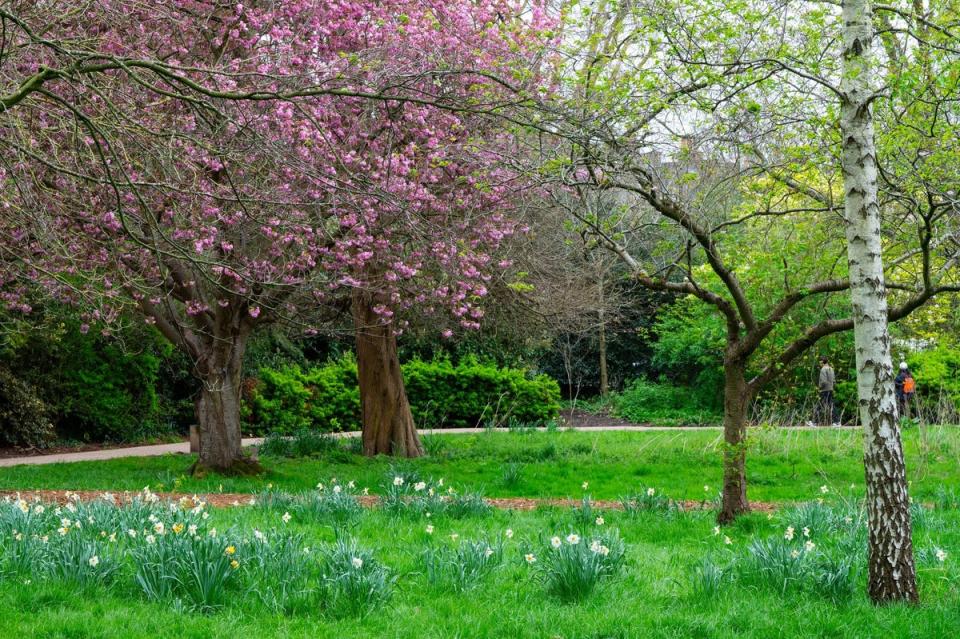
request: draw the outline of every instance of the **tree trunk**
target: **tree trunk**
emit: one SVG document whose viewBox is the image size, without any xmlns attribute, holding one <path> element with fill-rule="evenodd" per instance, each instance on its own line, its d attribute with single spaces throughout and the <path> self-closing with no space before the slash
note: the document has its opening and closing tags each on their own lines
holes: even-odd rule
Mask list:
<svg viewBox="0 0 960 639">
<path fill-rule="evenodd" d="M 252 464 L 242 455 L 240 413 L 240 401 L 241 371 L 246 336 L 241 334 L 215 340 L 210 349 L 197 365 L 197 371 L 201 379 L 202 387 L 195 401 L 200 446 L 197 470 L 207 469 L 223 472 L 247 471 Z"/>
<path fill-rule="evenodd" d="M 850 285 L 853 310 L 860 418 L 865 432 L 864 453 L 869 531 L 869 594 L 873 602 L 918 601 L 912 545 L 912 528 L 901 438 L 897 421 L 881 245 L 880 217 L 877 196 L 877 172 L 875 141 L 870 104 L 873 97 L 871 55 L 873 33 L 872 12 L 869 0 L 843 0 L 844 47 L 841 108 L 842 158 L 845 192 L 845 207 Z"/>
<path fill-rule="evenodd" d="M 721 524 L 730 524 L 738 516 L 749 511 L 749 505 L 746 494 L 745 460 L 746 450 L 746 423 L 747 413 L 752 396 L 751 390 L 745 379 L 745 364 L 742 360 L 724 361 L 725 386 L 724 391 L 724 447 L 722 504 L 716 520 Z"/>
<path fill-rule="evenodd" d="M 599 310 L 599 362 L 600 384 L 599 392 L 602 396 L 606 396 L 609 391 L 609 387 L 607 363 L 607 349 L 604 310 Z"/>
<path fill-rule="evenodd" d="M 353 311 L 355 327 L 362 423 L 363 455 L 372 456 L 380 454 L 417 457 L 424 454 L 414 423 L 404 386 L 397 349 L 396 337 L 390 325 L 386 324 L 373 310 L 373 300 L 369 294 L 358 292 L 353 297 Z"/>
</svg>

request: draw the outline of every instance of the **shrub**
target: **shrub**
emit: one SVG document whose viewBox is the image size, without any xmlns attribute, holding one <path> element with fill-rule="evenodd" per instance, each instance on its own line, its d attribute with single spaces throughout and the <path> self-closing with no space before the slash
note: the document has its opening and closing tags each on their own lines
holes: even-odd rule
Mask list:
<svg viewBox="0 0 960 639">
<path fill-rule="evenodd" d="M 162 362 L 173 350 L 152 328 L 140 325 L 125 331 L 122 340 L 104 336 L 97 331 L 84 332 L 77 317 L 46 317 L 41 313 L 31 321 L 41 322 L 39 330 L 25 331 L 22 339 L 16 340 L 1 354 L 8 367 L 18 371 L 18 377 L 31 386 L 48 408 L 47 414 L 61 437 L 89 441 L 119 441 L 140 439 L 162 433 L 166 429 L 157 392 Z M 135 352 L 126 345 L 137 345 Z"/>
<path fill-rule="evenodd" d="M 716 422 L 722 419 L 720 414 L 714 405 L 691 391 L 688 387 L 676 386 L 666 383 L 656 383 L 637 378 L 613 399 L 613 413 L 617 416 L 635 423 L 653 422 L 692 423 Z"/>
<path fill-rule="evenodd" d="M 260 379 L 251 391 L 244 404 L 244 416 L 255 432 L 275 432 L 287 434 L 300 430 L 317 429 L 326 432 L 336 432 L 360 423 L 360 404 L 356 363 L 351 354 L 323 365 L 304 371 L 294 366 L 278 369 L 263 368 L 260 372 Z"/>
<path fill-rule="evenodd" d="M 47 444 L 54 436 L 54 430 L 49 418 L 49 411 L 46 405 L 31 386 L 4 369 L 0 368 L 0 444 L 14 446 L 41 447 Z"/>
<path fill-rule="evenodd" d="M 916 381 L 916 391 L 919 396 L 936 400 L 942 395 L 949 399 L 954 406 L 960 406 L 960 350 L 946 346 L 939 347 L 909 355 L 907 358 Z"/>
<path fill-rule="evenodd" d="M 429 362 L 414 360 L 402 366 L 406 389 L 414 418 L 420 427 L 473 427 L 488 422 L 498 425 L 506 423 L 544 423 L 558 416 L 560 392 L 556 381 L 543 375 L 530 377 L 526 371 L 480 363 L 468 357 L 456 365 L 444 360 Z M 357 427 L 361 416 L 356 361 L 348 355 L 324 365 L 304 371 L 296 367 L 262 369 L 260 379 L 245 398 L 243 413 L 251 431 L 262 433 L 273 432 L 288 434 L 307 428 L 328 432 Z"/>
<path fill-rule="evenodd" d="M 543 423 L 555 417 L 559 412 L 560 391 L 556 381 L 544 375 L 531 377 L 523 370 L 483 364 L 472 358 L 465 358 L 455 366 L 449 361 L 428 362 L 413 360 L 403 366 L 404 379 L 414 417 L 420 425 L 431 427 L 474 427 L 489 420 L 506 423 L 510 418 L 521 423 Z"/>
</svg>

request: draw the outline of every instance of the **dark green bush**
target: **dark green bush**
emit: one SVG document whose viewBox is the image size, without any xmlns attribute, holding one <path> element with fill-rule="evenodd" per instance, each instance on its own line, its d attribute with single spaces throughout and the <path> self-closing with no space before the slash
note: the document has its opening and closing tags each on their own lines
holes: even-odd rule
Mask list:
<svg viewBox="0 0 960 639">
<path fill-rule="evenodd" d="M 419 426 L 433 428 L 478 426 L 490 420 L 504 420 L 509 417 L 522 422 L 542 422 L 554 418 L 559 412 L 559 388 L 555 380 L 544 376 L 529 376 L 525 371 L 482 364 L 469 358 L 455 365 L 447 361 L 426 362 L 415 360 L 402 365 L 406 389 L 414 418 Z M 278 370 L 262 368 L 260 379 L 245 399 L 244 418 L 250 431 L 256 433 L 274 432 L 291 433 L 308 427 L 326 431 L 357 429 L 360 422 L 360 402 L 355 358 L 348 356 L 305 371 L 294 366 Z"/>
<path fill-rule="evenodd" d="M 689 387 L 672 385 L 667 383 L 657 383 L 642 379 L 636 379 L 627 385 L 623 392 L 616 395 L 612 401 L 613 413 L 617 416 L 632 422 L 639 423 L 651 422 L 684 424 L 722 421 L 722 417 L 716 399 L 711 395 L 705 396 Z"/>
<path fill-rule="evenodd" d="M 42 447 L 54 437 L 53 427 L 50 421 L 48 408 L 32 387 L 5 369 L 0 368 L 0 444 L 9 446 Z"/>
<path fill-rule="evenodd" d="M 120 337 L 106 337 L 95 331 L 83 332 L 79 320 L 69 315 L 42 314 L 35 315 L 11 324 L 10 332 L 4 334 L 5 347 L 0 352 L 0 361 L 31 387 L 47 407 L 47 414 L 60 438 L 91 441 L 135 440 L 159 434 L 168 427 L 162 416 L 157 390 L 162 362 L 172 348 L 151 328 L 141 324 L 128 327 Z"/>
</svg>

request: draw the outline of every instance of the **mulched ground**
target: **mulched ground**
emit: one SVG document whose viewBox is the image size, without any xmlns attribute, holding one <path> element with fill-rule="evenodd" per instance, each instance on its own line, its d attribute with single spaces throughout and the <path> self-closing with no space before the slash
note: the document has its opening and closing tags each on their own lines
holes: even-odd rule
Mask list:
<svg viewBox="0 0 960 639">
<path fill-rule="evenodd" d="M 114 502 L 119 504 L 139 494 L 134 492 L 43 490 L 16 491 L 4 490 L 0 492 L 0 498 L 9 497 L 14 498 L 18 496 L 31 502 L 38 498 L 45 503 L 54 503 L 65 504 L 69 499 L 68 495 L 74 494 L 84 501 L 100 499 L 108 493 L 114 497 Z M 541 507 L 573 507 L 581 504 L 579 500 L 565 499 L 514 498 L 485 498 L 486 502 L 496 508 L 506 510 L 531 511 Z M 214 507 L 231 507 L 248 505 L 252 495 L 248 493 L 210 493 L 206 494 L 180 493 L 155 493 L 162 499 L 193 501 L 195 497 Z M 609 510 L 623 510 L 622 504 L 617 501 L 603 500 L 592 501 L 593 508 Z M 756 511 L 771 512 L 776 510 L 776 504 L 761 502 L 751 502 L 751 508 Z M 712 504 L 694 501 L 684 501 L 683 505 L 685 509 L 696 509 L 711 508 Z M 373 507 L 379 502 L 378 496 L 358 496 L 362 506 Z"/>
</svg>

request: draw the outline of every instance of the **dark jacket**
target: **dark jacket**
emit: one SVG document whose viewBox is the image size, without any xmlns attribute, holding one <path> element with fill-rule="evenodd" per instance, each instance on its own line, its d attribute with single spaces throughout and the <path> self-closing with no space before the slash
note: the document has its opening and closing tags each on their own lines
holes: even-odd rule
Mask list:
<svg viewBox="0 0 960 639">
<path fill-rule="evenodd" d="M 900 370 L 899 374 L 895 377 L 895 393 L 898 398 L 902 398 L 904 395 L 904 383 L 907 378 L 912 376 L 908 370 Z"/>
</svg>

